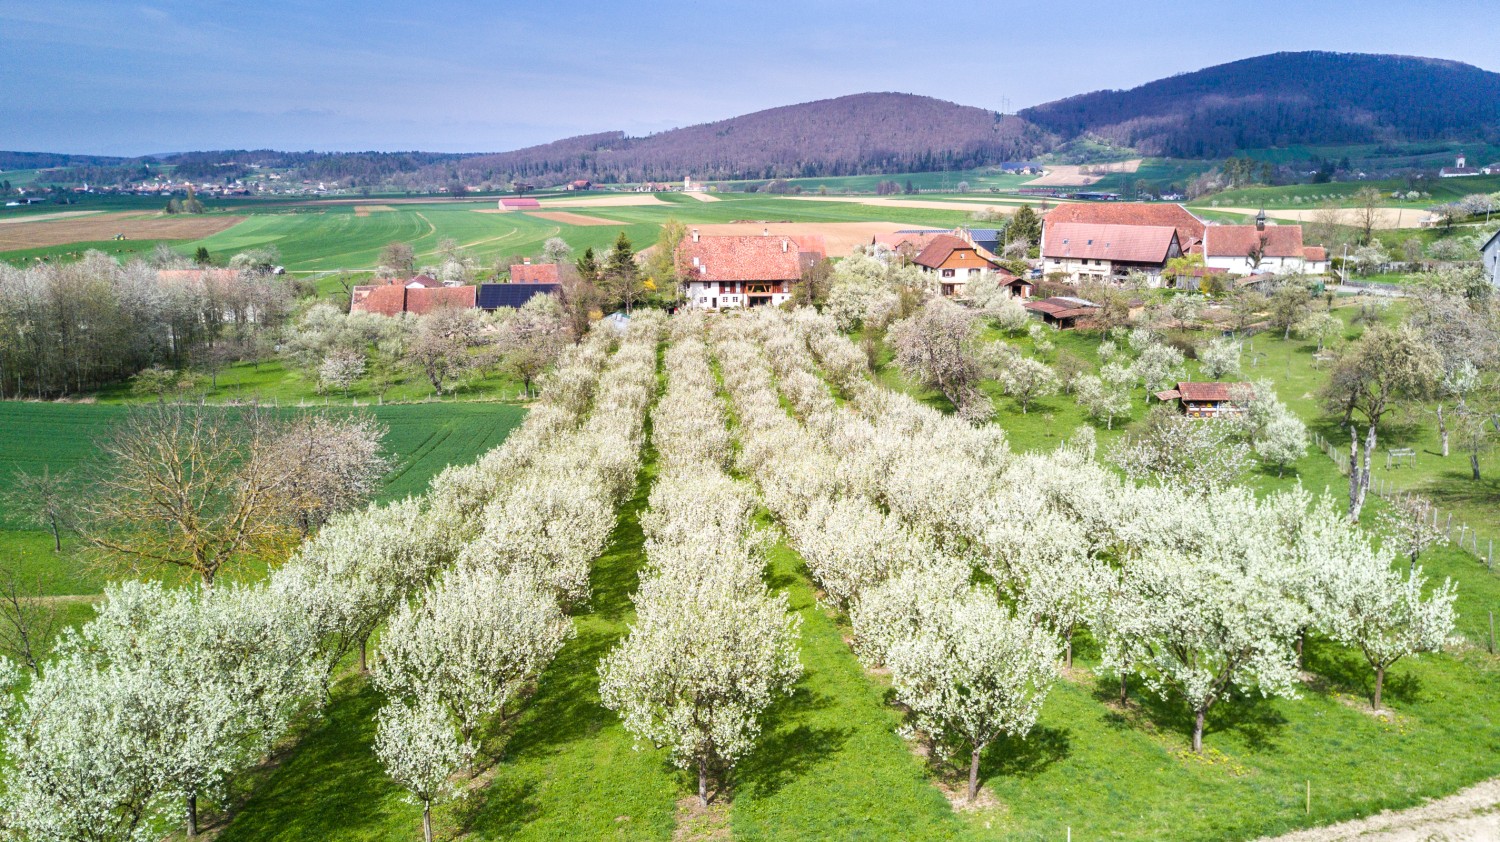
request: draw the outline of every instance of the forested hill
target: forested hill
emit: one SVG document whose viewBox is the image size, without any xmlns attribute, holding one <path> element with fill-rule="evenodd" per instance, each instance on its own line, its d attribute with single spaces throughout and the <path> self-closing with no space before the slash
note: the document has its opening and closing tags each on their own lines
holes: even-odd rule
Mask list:
<svg viewBox="0 0 1500 842">
<path fill-rule="evenodd" d="M 473 157 L 457 165 L 464 182 L 498 181 L 508 176 L 548 183 L 579 177 L 604 182 L 679 180 L 686 174 L 702 180 L 820 176 L 961 169 L 1000 161 L 1027 158 L 1047 148 L 1050 138 L 1018 118 L 926 97 L 893 93 L 868 93 L 775 108 L 733 118 L 634 138 L 616 132 L 584 136 L 505 153 Z"/>
<path fill-rule="evenodd" d="M 1240 149 L 1291 145 L 1436 140 L 1494 140 L 1500 136 L 1500 75 L 1458 62 L 1405 56 L 1316 52 L 1273 54 L 1229 63 L 1152 82 L 1127 91 L 1109 90 L 1072 97 L 1021 111 L 1023 118 L 1066 139 L 1090 133 L 1153 155 L 1194 158 L 1227 156 Z"/>
</svg>

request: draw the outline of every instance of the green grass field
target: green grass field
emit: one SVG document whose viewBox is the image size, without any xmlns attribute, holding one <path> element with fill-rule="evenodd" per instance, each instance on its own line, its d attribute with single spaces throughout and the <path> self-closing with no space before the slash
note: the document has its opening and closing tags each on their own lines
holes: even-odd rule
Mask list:
<svg viewBox="0 0 1500 842">
<path fill-rule="evenodd" d="M 1253 187 L 1223 192 L 1194 201 L 1192 206 L 1212 208 L 1214 203 L 1226 207 L 1315 208 L 1327 196 L 1340 205 L 1352 205 L 1354 195 L 1364 188 L 1373 187 L 1383 193 L 1383 206 L 1422 209 L 1460 199 L 1471 194 L 1500 192 L 1500 176 L 1476 176 L 1464 178 L 1428 179 L 1413 186 L 1402 180 L 1364 181 L 1290 185 L 1275 187 Z M 1412 200 L 1390 198 L 1396 190 L 1426 192 L 1431 197 Z"/>
</svg>

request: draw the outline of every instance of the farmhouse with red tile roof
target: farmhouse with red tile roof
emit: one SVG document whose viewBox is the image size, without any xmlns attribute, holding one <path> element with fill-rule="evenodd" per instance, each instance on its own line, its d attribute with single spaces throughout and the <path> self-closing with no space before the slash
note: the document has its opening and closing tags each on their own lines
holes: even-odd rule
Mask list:
<svg viewBox="0 0 1500 842">
<path fill-rule="evenodd" d="M 971 242 L 953 234 L 940 234 L 931 238 L 911 262 L 928 273 L 937 275 L 942 294 L 947 297 L 962 296 L 968 282 L 977 278 L 982 271 L 1002 272 L 1006 280 L 1015 277 L 1004 270 Z"/>
<path fill-rule="evenodd" d="M 1185 253 L 1202 239 L 1206 223 L 1178 204 L 1114 202 L 1094 203 L 1061 204 L 1043 216 L 1042 244 L 1044 251 L 1050 236 L 1049 229 L 1052 225 L 1070 223 L 1140 226 L 1169 226 L 1175 228 L 1180 247 Z"/>
<path fill-rule="evenodd" d="M 1088 300 L 1069 296 L 1059 296 L 1042 300 L 1026 301 L 1023 306 L 1027 309 L 1041 316 L 1044 322 L 1059 329 L 1069 329 L 1075 327 L 1078 320 L 1088 318 L 1098 312 L 1100 306 Z"/>
<path fill-rule="evenodd" d="M 555 264 L 532 264 L 528 260 L 522 263 L 510 265 L 510 282 L 515 283 L 539 283 L 554 284 L 559 283 L 559 266 Z"/>
<path fill-rule="evenodd" d="M 806 262 L 824 259 L 821 238 L 803 238 L 804 242 L 785 236 L 704 236 L 694 229 L 677 247 L 676 261 L 684 281 L 686 306 L 694 308 L 716 310 L 782 304 L 791 297 L 793 285 L 800 282 Z"/>
<path fill-rule="evenodd" d="M 1073 282 L 1110 280 L 1123 281 L 1131 271 L 1140 271 L 1158 280 L 1168 261 L 1183 254 L 1176 228 L 1172 226 L 1053 222 L 1048 225 L 1042 248 L 1043 270 L 1046 274 L 1064 274 Z"/>
<path fill-rule="evenodd" d="M 1206 228 L 1202 250 L 1206 267 L 1222 269 L 1236 275 L 1299 273 L 1318 275 L 1325 274 L 1328 269 L 1327 249 L 1304 246 L 1302 225 L 1275 225 L 1259 221 L 1252 225 L 1213 225 Z"/>
<path fill-rule="evenodd" d="M 422 314 L 442 306 L 473 308 L 476 304 L 476 288 L 472 286 L 442 284 L 426 276 L 418 276 L 406 282 L 395 280 L 382 284 L 354 286 L 351 298 L 351 312 L 369 312 L 394 317 L 403 312 Z"/>
</svg>

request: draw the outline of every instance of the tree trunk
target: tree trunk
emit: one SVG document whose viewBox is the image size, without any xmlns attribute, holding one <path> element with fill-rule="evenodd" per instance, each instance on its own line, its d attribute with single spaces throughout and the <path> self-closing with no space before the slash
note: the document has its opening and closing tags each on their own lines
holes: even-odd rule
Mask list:
<svg viewBox="0 0 1500 842">
<path fill-rule="evenodd" d="M 198 828 L 197 815 L 197 800 L 196 795 L 188 795 L 186 802 L 186 834 L 187 838 L 192 839 L 196 837 Z"/>
<path fill-rule="evenodd" d="M 55 554 L 61 552 L 60 533 L 58 524 L 55 518 L 50 521 L 52 533 L 54 537 L 54 550 Z"/>
<path fill-rule="evenodd" d="M 1122 668 L 1120 678 L 1120 702 L 1122 706 L 1128 706 L 1128 675 Z"/>
<path fill-rule="evenodd" d="M 700 758 L 698 761 L 698 794 L 701 806 L 708 806 L 707 778 L 707 772 L 706 759 Z"/>
<path fill-rule="evenodd" d="M 978 783 L 978 772 L 982 748 L 978 746 L 972 750 L 968 784 L 968 801 L 972 803 L 975 799 L 977 795 Z"/>
<path fill-rule="evenodd" d="M 1205 711 L 1201 709 L 1196 711 L 1195 720 L 1195 724 L 1192 741 L 1192 751 L 1196 754 L 1202 754 L 1202 739 L 1204 727 L 1205 715 Z"/>
<path fill-rule="evenodd" d="M 1304 627 L 1299 632 L 1297 643 L 1297 664 L 1299 669 L 1302 669 L 1304 665 L 1304 655 L 1305 643 L 1307 631 Z"/>
<path fill-rule="evenodd" d="M 1472 473 L 1472 479 L 1476 481 L 1481 480 L 1480 464 L 1477 452 L 1470 452 L 1470 458 Z"/>
<path fill-rule="evenodd" d="M 1386 667 L 1381 665 L 1376 667 L 1376 679 L 1373 697 L 1373 709 L 1377 711 L 1381 710 L 1381 706 L 1383 686 L 1383 681 Z"/>
<path fill-rule="evenodd" d="M 1449 435 L 1445 419 L 1443 405 L 1439 403 L 1436 409 L 1436 414 L 1441 440 L 1441 452 L 1443 457 L 1449 457 Z"/>
<path fill-rule="evenodd" d="M 1363 457 L 1363 466 L 1361 474 L 1361 492 L 1360 497 L 1361 507 L 1365 499 L 1366 493 L 1370 485 L 1372 473 L 1371 466 L 1373 454 L 1377 443 L 1376 427 L 1372 422 L 1368 429 Z"/>
<path fill-rule="evenodd" d="M 1073 649 L 1070 635 L 1065 642 L 1065 666 L 1070 669 L 1073 667 Z"/>
<path fill-rule="evenodd" d="M 432 842 L 433 838 L 431 820 L 431 801 L 424 802 L 423 809 L 423 824 L 424 838 L 425 842 Z"/>
<path fill-rule="evenodd" d="M 1360 514 L 1360 487 L 1358 454 L 1359 449 L 1357 433 L 1353 426 L 1350 426 L 1351 446 L 1349 460 L 1349 515 L 1351 522 L 1357 522 Z"/>
<path fill-rule="evenodd" d="M 361 638 L 359 648 L 358 670 L 360 674 L 368 674 L 367 652 L 368 636 Z"/>
</svg>

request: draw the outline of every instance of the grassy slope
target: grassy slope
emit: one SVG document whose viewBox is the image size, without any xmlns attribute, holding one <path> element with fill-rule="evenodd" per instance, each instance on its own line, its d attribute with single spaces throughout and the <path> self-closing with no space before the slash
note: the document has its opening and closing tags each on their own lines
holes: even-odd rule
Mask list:
<svg viewBox="0 0 1500 842">
<path fill-rule="evenodd" d="M 1492 193 L 1500 189 L 1500 176 L 1476 176 L 1453 179 L 1429 179 L 1413 187 L 1403 180 L 1364 181 L 1291 185 L 1276 187 L 1252 187 L 1224 192 L 1196 200 L 1193 205 L 1212 206 L 1213 201 L 1224 207 L 1291 207 L 1314 208 L 1323 197 L 1333 197 L 1336 201 L 1347 204 L 1352 202 L 1354 194 L 1367 187 L 1375 187 L 1385 195 L 1385 205 L 1392 207 L 1423 208 L 1459 199 L 1474 193 Z M 1392 201 L 1389 194 L 1397 190 L 1404 192 L 1413 189 L 1431 194 L 1428 199 Z M 1294 202 L 1295 197 L 1303 200 L 1300 205 Z"/>
</svg>

